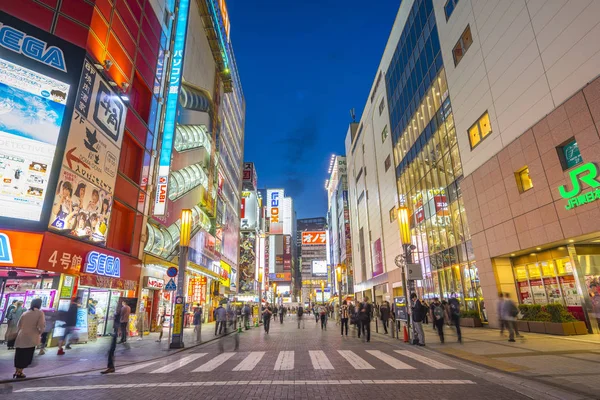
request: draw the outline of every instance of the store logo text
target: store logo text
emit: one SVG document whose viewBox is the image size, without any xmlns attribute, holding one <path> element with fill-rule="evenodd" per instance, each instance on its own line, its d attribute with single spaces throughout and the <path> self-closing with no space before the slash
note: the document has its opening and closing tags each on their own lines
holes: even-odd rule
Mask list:
<svg viewBox="0 0 600 400">
<path fill-rule="evenodd" d="M 561 197 L 568 200 L 568 204 L 564 207 L 568 210 L 600 199 L 600 181 L 598 181 L 598 170 L 596 165 L 592 163 L 587 163 L 570 171 L 569 175 L 573 189 L 568 191 L 565 186 L 559 186 L 559 192 Z M 583 189 L 581 183 L 585 183 L 593 189 L 581 194 Z"/>
<path fill-rule="evenodd" d="M 96 251 L 92 251 L 87 254 L 85 266 L 85 273 L 92 273 L 105 276 L 119 278 L 120 276 L 120 258 L 100 253 Z"/>
<path fill-rule="evenodd" d="M 1 46 L 57 69 L 67 73 L 64 55 L 60 48 L 53 46 L 47 47 L 47 43 L 34 37 L 26 35 L 25 33 L 6 25 L 2 25 L 0 29 L 0 44 Z"/>
</svg>

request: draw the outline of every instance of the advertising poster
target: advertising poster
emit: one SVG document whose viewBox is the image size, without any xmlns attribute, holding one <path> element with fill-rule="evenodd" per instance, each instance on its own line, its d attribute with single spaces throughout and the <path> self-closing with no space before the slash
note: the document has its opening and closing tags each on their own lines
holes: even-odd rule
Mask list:
<svg viewBox="0 0 600 400">
<path fill-rule="evenodd" d="M 291 271 L 292 252 L 291 251 L 292 239 L 290 235 L 285 235 L 283 238 L 283 271 Z"/>
<path fill-rule="evenodd" d="M 267 219 L 269 223 L 269 232 L 272 234 L 283 234 L 283 228 L 282 201 L 284 197 L 284 189 L 267 189 Z"/>
<path fill-rule="evenodd" d="M 116 95 L 87 59 L 84 64 L 76 100 L 76 107 L 74 111 L 60 174 L 49 221 L 49 228 L 70 236 L 101 244 L 105 244 L 112 208 L 114 187 L 116 180 L 120 150 L 123 137 L 126 109 L 120 98 Z"/>
<path fill-rule="evenodd" d="M 327 241 L 326 240 L 326 232 L 324 231 L 318 231 L 310 232 L 312 231 L 308 231 L 306 232 L 302 232 L 302 245 L 326 245 Z"/>
<path fill-rule="evenodd" d="M 49 227 L 66 235 L 99 243 L 105 243 L 112 205 L 112 195 L 83 179 L 67 168 L 62 168 L 52 209 Z"/>
<path fill-rule="evenodd" d="M 312 276 L 315 277 L 326 277 L 327 275 L 327 264 L 326 260 L 313 260 L 312 263 Z"/>
<path fill-rule="evenodd" d="M 255 273 L 256 267 L 256 255 L 255 251 L 256 245 L 256 234 L 252 231 L 247 233 L 242 233 L 242 239 L 240 248 L 239 269 L 239 293 L 241 294 L 254 292 L 254 282 L 256 279 Z"/>
<path fill-rule="evenodd" d="M 239 223 L 239 219 L 236 213 L 234 213 L 231 207 L 227 206 L 225 210 L 225 222 L 223 226 L 223 246 L 221 252 L 227 259 L 237 264 L 238 253 L 239 249 L 239 236 L 238 231 Z"/>
<path fill-rule="evenodd" d="M 36 221 L 40 220 L 48 186 L 49 179 L 65 111 L 70 85 L 48 77 L 0 58 L 0 217 L 6 217 Z"/>
<path fill-rule="evenodd" d="M 372 259 L 373 267 L 373 277 L 380 275 L 384 272 L 383 263 L 382 250 L 381 239 L 377 239 L 373 244 L 372 256 L 373 260 Z"/>
<path fill-rule="evenodd" d="M 258 200 L 256 191 L 243 191 L 242 193 L 240 218 L 241 230 L 254 230 L 257 228 L 258 220 Z"/>
</svg>

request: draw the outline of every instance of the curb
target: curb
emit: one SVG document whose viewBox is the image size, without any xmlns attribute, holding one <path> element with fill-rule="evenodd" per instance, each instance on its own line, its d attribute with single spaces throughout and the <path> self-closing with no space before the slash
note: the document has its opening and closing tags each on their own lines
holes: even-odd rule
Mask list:
<svg viewBox="0 0 600 400">
<path fill-rule="evenodd" d="M 3 387 L 6 388 L 12 392 L 12 383 L 38 380 L 52 378 L 56 378 L 75 375 L 79 375 L 97 371 L 103 371 L 105 368 L 98 369 L 94 369 L 84 370 L 73 373 L 68 373 L 53 375 L 49 375 L 29 377 L 22 379 L 4 379 L 0 380 L 0 393 L 3 393 Z M 212 338 L 204 342 L 198 343 L 182 349 L 175 349 L 170 353 L 156 357 L 132 362 L 120 365 L 117 367 L 124 367 L 147 362 L 159 360 L 179 353 L 184 352 L 209 343 L 214 342 L 235 333 L 237 334 L 237 329 L 224 335 Z"/>
</svg>

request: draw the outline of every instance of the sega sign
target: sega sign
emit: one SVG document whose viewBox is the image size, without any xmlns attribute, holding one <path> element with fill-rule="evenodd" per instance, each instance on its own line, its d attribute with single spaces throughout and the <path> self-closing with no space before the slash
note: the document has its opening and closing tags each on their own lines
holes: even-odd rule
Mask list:
<svg viewBox="0 0 600 400">
<path fill-rule="evenodd" d="M 12 264 L 13 262 L 12 249 L 11 250 L 10 240 L 7 234 L 1 233 L 0 234 L 0 263 L 7 263 Z"/>
<path fill-rule="evenodd" d="M 54 68 L 67 73 L 65 58 L 62 50 L 55 46 L 48 46 L 46 42 L 32 36 L 30 36 L 19 30 L 10 26 L 6 25 L 0 23 L 0 46 L 30 58 Z"/>
<path fill-rule="evenodd" d="M 84 268 L 85 272 L 109 277 L 120 278 L 121 275 L 120 270 L 120 266 L 121 262 L 119 257 L 112 256 L 94 251 L 92 251 L 87 254 L 86 261 Z"/>
</svg>

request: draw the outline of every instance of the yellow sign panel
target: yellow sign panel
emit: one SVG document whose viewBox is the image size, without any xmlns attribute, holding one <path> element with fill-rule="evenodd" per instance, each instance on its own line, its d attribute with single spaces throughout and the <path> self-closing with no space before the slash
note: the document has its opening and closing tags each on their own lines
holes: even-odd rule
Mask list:
<svg viewBox="0 0 600 400">
<path fill-rule="evenodd" d="M 174 308 L 173 323 L 173 334 L 177 335 L 182 334 L 183 324 L 183 304 L 175 304 Z"/>
</svg>

